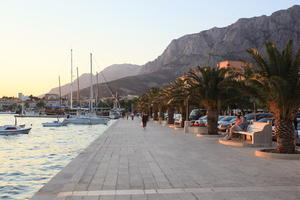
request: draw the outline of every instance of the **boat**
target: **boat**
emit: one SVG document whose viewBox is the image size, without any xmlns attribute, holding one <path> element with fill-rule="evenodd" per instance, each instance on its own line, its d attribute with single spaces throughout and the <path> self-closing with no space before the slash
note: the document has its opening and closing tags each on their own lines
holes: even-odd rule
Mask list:
<svg viewBox="0 0 300 200">
<path fill-rule="evenodd" d="M 30 132 L 31 128 L 26 128 L 25 125 L 3 125 L 5 126 L 0 126 L 0 135 L 9 135 L 24 134 L 28 134 Z"/>
<path fill-rule="evenodd" d="M 109 113 L 109 118 L 112 119 L 119 119 L 121 116 L 120 112 L 116 110 L 110 110 Z"/>
<path fill-rule="evenodd" d="M 91 125 L 100 124 L 107 125 L 109 118 L 104 117 L 100 117 L 96 116 L 95 111 L 95 110 L 93 107 L 93 91 L 92 72 L 92 54 L 90 54 L 90 68 L 91 72 L 90 83 L 90 92 L 89 109 L 89 113 L 86 115 L 82 115 L 78 113 L 78 109 L 77 111 L 77 115 L 71 115 L 64 119 L 62 123 L 67 124 L 74 124 L 87 125 Z M 70 105 L 71 110 L 73 105 L 72 102 L 72 95 L 71 98 L 70 103 Z M 72 72 L 72 58 L 71 60 L 71 74 Z M 71 86 L 71 95 L 73 91 Z M 79 99 L 79 91 L 78 93 L 78 101 Z M 78 87 L 78 92 L 79 90 L 79 85 Z"/>
<path fill-rule="evenodd" d="M 48 122 L 42 123 L 43 127 L 58 127 L 64 126 L 68 125 L 64 122 L 62 122 L 58 120 L 52 122 Z"/>
<path fill-rule="evenodd" d="M 67 124 L 72 124 L 87 125 L 91 125 L 102 124 L 107 125 L 109 119 L 104 117 L 90 116 L 80 115 L 78 116 L 69 116 L 68 118 L 64 119 L 62 123 Z"/>
<path fill-rule="evenodd" d="M 16 112 L 8 111 L 1 111 L 0 114 L 16 114 Z"/>
</svg>

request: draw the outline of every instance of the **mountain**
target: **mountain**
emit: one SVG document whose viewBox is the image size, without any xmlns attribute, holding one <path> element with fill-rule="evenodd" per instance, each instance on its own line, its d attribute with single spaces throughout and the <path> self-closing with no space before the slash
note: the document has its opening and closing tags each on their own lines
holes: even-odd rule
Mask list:
<svg viewBox="0 0 300 200">
<path fill-rule="evenodd" d="M 242 59 L 249 60 L 250 58 L 246 51 L 247 48 L 255 48 L 261 51 L 264 51 L 264 42 L 268 40 L 274 43 L 281 49 L 289 40 L 293 40 L 295 48 L 300 48 L 300 6 L 296 5 L 286 10 L 282 10 L 275 12 L 270 16 L 264 16 L 249 18 L 243 18 L 232 24 L 226 27 L 220 28 L 214 28 L 193 34 L 186 35 L 172 41 L 161 55 L 156 59 L 140 67 L 137 75 L 128 74 L 128 77 L 124 77 L 107 83 L 111 88 L 113 92 L 118 91 L 122 94 L 140 94 L 146 91 L 150 87 L 156 86 L 161 87 L 167 84 L 190 69 L 200 65 L 216 66 L 218 62 L 226 60 L 238 60 Z M 102 92 L 101 96 L 110 96 L 106 86 L 102 83 L 101 88 Z M 84 89 L 80 92 L 82 96 L 88 96 L 88 89 Z"/>
<path fill-rule="evenodd" d="M 276 44 L 279 48 L 284 46 L 290 38 L 294 41 L 295 47 L 299 48 L 300 40 L 300 5 L 296 5 L 286 10 L 281 10 L 274 13 L 270 16 L 264 16 L 249 18 L 244 18 L 240 19 L 235 23 L 223 28 L 214 28 L 194 34 L 186 35 L 171 42 L 163 53 L 163 54 L 153 61 L 146 63 L 141 69 L 140 74 L 144 74 L 167 69 L 172 69 L 179 75 L 198 65 L 209 65 L 214 66 L 219 62 L 225 60 L 229 60 L 248 59 L 249 57 L 245 50 L 248 48 L 256 48 L 263 51 L 263 45 L 266 40 L 268 40 Z"/>
<path fill-rule="evenodd" d="M 122 78 L 128 76 L 133 76 L 138 74 L 141 66 L 129 64 L 115 64 L 107 67 L 99 73 L 98 78 L 99 83 L 102 83 L 107 81 L 111 81 Z M 82 89 L 86 88 L 90 86 L 90 73 L 85 73 L 80 76 L 79 77 L 79 81 L 80 89 Z M 62 95 L 67 95 L 70 91 L 70 83 L 69 83 L 62 86 L 61 85 Z M 60 94 L 59 93 L 59 87 L 58 87 L 51 89 L 48 93 Z M 73 83 L 73 91 L 77 90 L 77 79 L 75 79 Z M 93 75 L 93 83 L 95 84 L 97 80 L 96 75 Z"/>
</svg>

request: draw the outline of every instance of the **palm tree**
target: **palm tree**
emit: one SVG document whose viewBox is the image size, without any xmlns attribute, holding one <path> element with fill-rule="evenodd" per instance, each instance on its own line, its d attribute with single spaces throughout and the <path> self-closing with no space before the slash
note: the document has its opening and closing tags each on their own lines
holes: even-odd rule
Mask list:
<svg viewBox="0 0 300 200">
<path fill-rule="evenodd" d="M 270 42 L 265 42 L 266 56 L 262 56 L 256 49 L 249 49 L 247 50 L 255 61 L 257 65 L 257 68 L 249 78 L 248 83 L 255 88 L 260 98 L 266 102 L 269 108 L 274 114 L 276 127 L 275 131 L 277 138 L 276 152 L 283 153 L 295 153 L 295 137 L 294 128 L 292 123 L 300 103 L 300 48 L 295 56 L 293 53 L 293 44 L 290 40 L 286 45 L 284 49 L 280 52 L 275 45 Z"/>
<path fill-rule="evenodd" d="M 153 88 L 148 89 L 147 93 L 146 93 L 148 97 L 149 103 L 149 109 L 150 115 L 151 117 L 153 112 L 153 118 L 154 120 L 158 120 L 158 107 L 160 106 L 158 106 L 160 102 L 158 101 L 159 97 L 160 88 L 156 87 L 151 87 Z"/>
<path fill-rule="evenodd" d="M 218 117 L 221 107 L 224 102 L 229 100 L 232 95 L 234 95 L 233 91 L 235 87 L 231 87 L 233 83 L 237 82 L 237 79 L 234 79 L 234 72 L 232 75 L 230 69 L 210 67 L 202 67 L 198 66 L 197 68 L 189 71 L 187 75 L 187 81 L 190 86 L 190 90 L 193 94 L 193 98 L 197 98 L 200 103 L 207 108 L 208 135 L 218 134 L 217 125 Z"/>
<path fill-rule="evenodd" d="M 168 117 L 167 120 L 167 124 L 173 124 L 174 122 L 174 109 L 175 105 L 173 104 L 172 97 L 172 86 L 170 85 L 168 85 L 162 89 L 161 94 L 162 98 L 164 99 L 163 104 L 166 106 L 167 110 Z"/>
<path fill-rule="evenodd" d="M 163 120 L 164 120 L 164 113 L 167 109 L 167 97 L 165 92 L 164 89 L 160 89 L 157 95 L 156 96 L 155 100 L 157 104 L 158 108 L 158 113 L 159 113 L 158 117 L 160 121 Z"/>
<path fill-rule="evenodd" d="M 185 77 L 180 77 L 176 79 L 175 80 L 171 85 L 170 85 L 166 91 L 168 92 L 168 96 L 167 94 L 168 100 L 168 104 L 173 106 L 178 107 L 180 113 L 182 118 L 180 126 L 183 127 L 184 127 L 184 122 L 187 118 L 188 113 L 187 113 L 186 109 L 188 97 L 189 95 L 189 91 L 187 87 L 188 86 L 186 82 Z"/>
<path fill-rule="evenodd" d="M 150 114 L 149 113 L 149 104 L 150 106 L 149 100 L 147 94 L 148 93 L 145 93 L 139 97 L 137 101 L 136 108 L 139 112 L 142 112 Z"/>
</svg>

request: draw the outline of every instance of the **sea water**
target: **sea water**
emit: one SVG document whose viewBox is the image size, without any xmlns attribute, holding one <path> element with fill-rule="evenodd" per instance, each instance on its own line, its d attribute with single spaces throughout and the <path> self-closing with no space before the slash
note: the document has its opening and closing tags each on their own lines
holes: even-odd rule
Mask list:
<svg viewBox="0 0 300 200">
<path fill-rule="evenodd" d="M 0 135 L 0 199 L 21 200 L 29 199 L 46 183 L 94 140 L 106 130 L 109 125 L 71 125 L 60 127 L 42 127 L 41 123 L 52 121 L 56 119 L 42 118 L 18 118 L 18 124 L 26 124 L 26 127 L 32 127 L 30 133 L 10 136 L 4 136 Z M 14 115 L 0 115 L 0 125 L 10 124 L 14 124 Z"/>
</svg>

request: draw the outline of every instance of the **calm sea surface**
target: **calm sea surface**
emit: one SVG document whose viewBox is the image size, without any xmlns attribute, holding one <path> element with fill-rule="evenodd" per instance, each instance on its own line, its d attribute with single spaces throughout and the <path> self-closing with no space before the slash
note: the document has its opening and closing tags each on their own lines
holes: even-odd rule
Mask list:
<svg viewBox="0 0 300 200">
<path fill-rule="evenodd" d="M 0 136 L 0 199 L 5 199 L 21 200 L 30 199 L 33 195 L 36 192 L 66 165 L 93 141 L 106 130 L 108 126 L 102 125 L 71 125 L 64 127 L 58 127 L 54 128 L 46 127 L 42 127 L 41 123 L 55 120 L 56 119 L 33 118 L 18 118 L 18 124 L 25 124 L 32 127 L 32 129 L 28 135 L 24 134 L 12 136 Z M 14 124 L 14 119 L 13 115 L 0 115 L 0 125 L 10 124 Z"/>
</svg>

